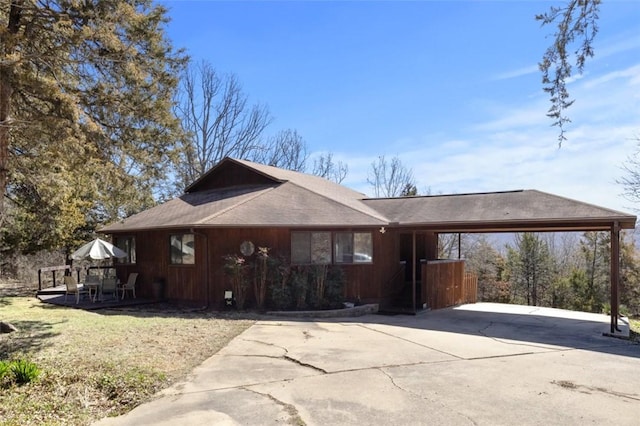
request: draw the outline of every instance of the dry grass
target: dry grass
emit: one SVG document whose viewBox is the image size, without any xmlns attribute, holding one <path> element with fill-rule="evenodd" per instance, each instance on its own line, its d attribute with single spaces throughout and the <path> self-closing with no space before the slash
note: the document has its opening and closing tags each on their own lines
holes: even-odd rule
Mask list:
<svg viewBox="0 0 640 426">
<path fill-rule="evenodd" d="M 157 391 L 186 376 L 197 365 L 216 352 L 253 323 L 253 319 L 221 314 L 216 312 L 179 309 L 168 305 L 91 312 L 44 304 L 32 297 L 16 296 L 14 291 L 0 295 L 1 319 L 12 323 L 20 330 L 15 333 L 0 335 L 0 359 L 26 359 L 36 363 L 42 371 L 40 378 L 31 384 L 0 389 L 0 425 L 52 424 L 88 424 L 99 418 L 125 413 L 142 402 L 150 399 Z"/>
<path fill-rule="evenodd" d="M 640 342 L 640 317 L 636 318 L 630 318 L 630 338 L 635 341 Z"/>
</svg>

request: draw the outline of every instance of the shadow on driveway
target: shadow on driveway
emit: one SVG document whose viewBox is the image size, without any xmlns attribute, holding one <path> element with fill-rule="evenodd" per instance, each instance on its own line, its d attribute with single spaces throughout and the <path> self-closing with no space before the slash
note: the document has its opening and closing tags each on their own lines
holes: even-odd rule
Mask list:
<svg viewBox="0 0 640 426">
<path fill-rule="evenodd" d="M 485 303 L 473 304 L 427 312 L 413 317 L 400 316 L 386 317 L 382 321 L 377 321 L 378 316 L 367 316 L 356 321 L 373 324 L 378 323 L 421 330 L 443 333 L 453 333 L 492 339 L 505 342 L 544 347 L 548 346 L 579 349 L 640 358 L 640 345 L 625 338 L 617 338 L 605 335 L 609 331 L 610 317 L 606 315 L 539 307 Z M 619 322 L 621 330 L 621 337 L 629 337 L 629 321 L 623 318 Z"/>
</svg>

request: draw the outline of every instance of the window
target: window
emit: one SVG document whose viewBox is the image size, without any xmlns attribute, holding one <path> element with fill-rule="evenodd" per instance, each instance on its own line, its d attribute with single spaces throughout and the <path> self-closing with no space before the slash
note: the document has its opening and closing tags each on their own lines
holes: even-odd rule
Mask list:
<svg viewBox="0 0 640 426">
<path fill-rule="evenodd" d="M 332 260 L 337 264 L 368 263 L 372 263 L 372 235 L 368 232 L 338 232 L 333 234 L 333 252 L 332 249 L 332 234 L 329 232 L 291 232 L 291 260 L 292 264 L 330 264 Z"/>
<path fill-rule="evenodd" d="M 291 232 L 291 251 L 292 255 L 291 260 L 293 264 L 327 264 L 331 263 L 331 233 L 327 232 Z"/>
<path fill-rule="evenodd" d="M 335 234 L 334 263 L 372 263 L 372 237 L 371 233 L 365 232 L 341 232 Z"/>
<path fill-rule="evenodd" d="M 171 264 L 195 264 L 195 241 L 194 234 L 179 234 L 177 235 L 171 235 L 170 240 L 170 246 Z"/>
<path fill-rule="evenodd" d="M 115 246 L 127 253 L 127 257 L 117 259 L 117 263 L 123 263 L 136 264 L 136 252 L 135 237 L 117 237 Z"/>
</svg>

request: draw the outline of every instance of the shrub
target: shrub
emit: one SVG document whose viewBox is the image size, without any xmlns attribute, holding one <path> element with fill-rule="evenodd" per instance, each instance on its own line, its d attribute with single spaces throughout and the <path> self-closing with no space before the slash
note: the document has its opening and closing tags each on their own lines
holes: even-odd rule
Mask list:
<svg viewBox="0 0 640 426">
<path fill-rule="evenodd" d="M 292 293 L 290 283 L 291 267 L 285 259 L 270 257 L 268 262 L 269 274 L 268 284 L 269 290 L 270 300 L 269 302 L 270 306 L 277 310 L 283 310 L 290 309 L 293 304 Z"/>
<path fill-rule="evenodd" d="M 230 277 L 233 293 L 236 303 L 237 309 L 243 310 L 249 284 L 246 272 L 247 267 L 246 262 L 244 257 L 237 255 L 228 255 L 224 257 L 225 262 L 224 269 L 226 274 Z"/>
<path fill-rule="evenodd" d="M 309 289 L 309 274 L 307 268 L 303 266 L 292 267 L 291 276 L 291 285 L 294 304 L 294 308 L 298 310 L 303 310 L 307 308 L 307 296 Z"/>
<path fill-rule="evenodd" d="M 40 370 L 37 365 L 30 361 L 20 359 L 15 361 L 0 361 L 0 387 L 5 388 L 10 386 L 15 383 L 21 385 L 32 382 L 37 379 L 40 374 Z"/>
<path fill-rule="evenodd" d="M 341 267 L 328 265 L 290 265 L 286 259 L 278 259 L 270 258 L 269 263 L 268 287 L 269 291 L 269 306 L 278 310 L 305 310 L 311 307 L 317 309 L 331 309 L 340 308 L 344 299 L 345 274 Z"/>
<path fill-rule="evenodd" d="M 9 369 L 9 362 L 0 360 L 0 382 L 7 376 L 10 370 Z"/>
<path fill-rule="evenodd" d="M 13 379 L 17 384 L 24 384 L 29 383 L 33 381 L 39 377 L 40 371 L 36 364 L 26 360 L 18 360 L 12 361 L 9 365 L 9 369 L 12 373 Z"/>
<path fill-rule="evenodd" d="M 343 268 L 336 266 L 331 266 L 328 271 L 325 288 L 324 301 L 324 305 L 328 308 L 333 309 L 341 307 L 344 301 L 344 289 L 346 278 Z"/>
</svg>

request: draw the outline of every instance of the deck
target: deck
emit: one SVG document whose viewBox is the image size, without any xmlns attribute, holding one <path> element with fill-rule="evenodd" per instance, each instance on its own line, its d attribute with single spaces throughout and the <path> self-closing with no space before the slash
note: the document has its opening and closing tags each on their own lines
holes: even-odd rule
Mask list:
<svg viewBox="0 0 640 426">
<path fill-rule="evenodd" d="M 157 300 L 141 298 L 133 298 L 129 296 L 124 299 L 114 298 L 107 296 L 102 300 L 94 302 L 86 295 L 81 296 L 79 303 L 77 305 L 75 295 L 69 295 L 65 301 L 66 286 L 62 285 L 43 289 L 38 292 L 36 297 L 43 302 L 55 305 L 75 308 L 89 310 L 110 309 L 149 304 L 158 302 Z"/>
</svg>

